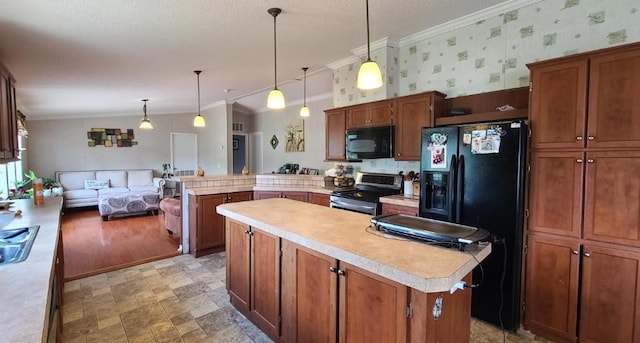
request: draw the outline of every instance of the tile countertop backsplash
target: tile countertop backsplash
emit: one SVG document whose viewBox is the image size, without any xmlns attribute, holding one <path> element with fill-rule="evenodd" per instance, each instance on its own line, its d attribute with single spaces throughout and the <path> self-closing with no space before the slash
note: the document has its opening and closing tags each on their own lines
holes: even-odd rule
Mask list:
<svg viewBox="0 0 640 343">
<path fill-rule="evenodd" d="M 192 176 L 185 176 L 177 178 L 180 182 L 184 182 L 186 189 L 210 187 L 224 187 L 253 186 L 287 186 L 310 187 L 325 187 L 324 176 L 312 175 L 269 174 L 259 175 L 251 174 L 249 175 L 206 175 L 202 177 Z"/>
</svg>

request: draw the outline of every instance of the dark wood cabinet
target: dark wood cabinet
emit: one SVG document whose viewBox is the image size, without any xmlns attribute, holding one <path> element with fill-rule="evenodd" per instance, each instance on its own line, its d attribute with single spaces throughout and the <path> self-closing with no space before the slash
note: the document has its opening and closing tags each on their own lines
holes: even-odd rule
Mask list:
<svg viewBox="0 0 640 343">
<path fill-rule="evenodd" d="M 566 342 L 637 342 L 640 338 L 635 332 L 640 326 L 638 314 L 638 264 L 640 253 L 640 120 L 640 43 L 625 45 L 531 64 L 531 97 L 530 102 L 531 151 L 529 183 L 528 226 L 529 236 L 525 291 L 528 299 L 525 304 L 525 321 L 528 328 L 536 334 Z"/>
<path fill-rule="evenodd" d="M 535 149 L 558 148 L 572 149 L 589 148 L 640 148 L 640 99 L 637 95 L 640 88 L 640 44 L 631 44 L 625 46 L 535 63 L 528 65 L 531 71 L 531 102 L 530 107 L 531 147 Z"/>
<path fill-rule="evenodd" d="M 583 169 L 585 162 L 583 152 L 549 151 L 531 152 L 530 159 L 529 192 L 529 207 L 530 211 L 528 231 L 544 232 L 573 237 L 580 237 L 582 229 L 583 173 Z"/>
<path fill-rule="evenodd" d="M 263 199 L 276 198 L 285 198 L 298 201 L 307 202 L 308 200 L 308 192 L 288 191 L 254 191 L 254 199 L 259 200 Z"/>
<path fill-rule="evenodd" d="M 330 196 L 329 194 L 319 193 L 315 193 L 311 192 L 313 193 L 309 193 L 309 202 L 315 204 L 329 207 L 330 205 Z"/>
<path fill-rule="evenodd" d="M 410 96 L 400 97 L 395 100 L 395 160 L 419 161 L 421 152 L 421 128 L 426 127 L 433 127 L 434 119 L 434 110 L 442 111 L 444 94 L 436 92 L 430 92 Z"/>
<path fill-rule="evenodd" d="M 283 342 L 406 342 L 408 321 L 406 310 L 408 303 L 408 287 L 343 262 L 287 241 L 283 241 Z M 376 324 L 371 326 L 371 318 L 376 318 Z"/>
<path fill-rule="evenodd" d="M 393 100 L 382 100 L 379 101 L 351 106 L 346 109 L 347 121 L 347 129 L 354 128 L 369 127 L 386 126 L 393 125 L 394 121 L 393 116 Z"/>
<path fill-rule="evenodd" d="M 575 241 L 540 237 L 533 235 L 529 235 L 527 241 L 527 253 L 526 260 L 527 266 L 525 296 L 525 325 L 527 329 L 546 337 L 565 342 L 577 342 L 577 329 L 580 247 L 579 243 Z"/>
<path fill-rule="evenodd" d="M 242 313 L 250 319 L 253 323 L 275 341 L 280 334 L 280 239 L 263 231 L 235 221 L 226 219 L 227 259 L 234 263 L 227 263 L 227 287 L 231 303 Z"/>
<path fill-rule="evenodd" d="M 325 111 L 325 121 L 326 129 L 325 141 L 326 145 L 325 152 L 325 161 L 346 161 L 346 109 L 334 109 Z"/>
<path fill-rule="evenodd" d="M 632 251 L 589 244 L 580 244 L 578 240 L 567 240 L 529 235 L 528 240 L 527 271 L 527 287 L 525 293 L 525 324 L 527 329 L 560 342 L 575 342 L 579 340 L 583 342 L 636 342 L 640 337 L 634 328 L 640 320 L 638 304 L 638 288 L 640 284 L 640 254 Z"/>
<path fill-rule="evenodd" d="M 382 214 L 402 214 L 414 216 L 418 216 L 418 208 L 416 207 L 398 205 L 386 203 L 382 203 Z"/>
<path fill-rule="evenodd" d="M 238 192 L 234 193 L 227 193 L 204 195 L 189 195 L 189 252 L 193 255 L 197 257 L 224 250 L 225 242 L 224 217 L 220 215 L 216 212 L 216 207 L 221 204 L 240 201 L 247 201 L 252 199 L 252 192 Z"/>
<path fill-rule="evenodd" d="M 17 160 L 19 153 L 18 144 L 17 121 L 15 90 L 15 81 L 9 72 L 1 62 L 0 65 L 0 162 L 8 162 Z"/>
</svg>

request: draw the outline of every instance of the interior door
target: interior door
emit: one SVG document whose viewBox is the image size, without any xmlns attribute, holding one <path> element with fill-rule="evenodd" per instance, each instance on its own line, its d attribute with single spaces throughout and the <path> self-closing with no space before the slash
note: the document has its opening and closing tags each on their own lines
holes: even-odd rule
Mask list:
<svg viewBox="0 0 640 343">
<path fill-rule="evenodd" d="M 174 174 L 177 176 L 184 175 L 193 175 L 198 165 L 198 157 L 197 134 L 187 133 L 175 133 L 170 133 L 171 155 L 171 165 L 174 170 Z"/>
</svg>

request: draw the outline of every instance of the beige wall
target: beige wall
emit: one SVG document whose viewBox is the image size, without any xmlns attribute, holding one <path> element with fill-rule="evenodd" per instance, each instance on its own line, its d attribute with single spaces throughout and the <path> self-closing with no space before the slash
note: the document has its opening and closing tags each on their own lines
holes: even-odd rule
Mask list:
<svg viewBox="0 0 640 343">
<path fill-rule="evenodd" d="M 29 136 L 27 140 L 28 168 L 34 170 L 38 176 L 49 177 L 59 170 L 81 170 L 135 168 L 151 168 L 161 173 L 163 163 L 170 163 L 170 132 L 195 133 L 192 124 L 192 114 L 151 115 L 154 130 L 146 131 L 138 128 L 141 116 L 84 118 L 80 119 L 65 119 L 34 121 L 28 123 Z M 135 140 L 139 143 L 132 147 L 113 147 L 107 148 L 103 146 L 88 147 L 87 131 L 94 127 L 111 128 L 134 129 Z"/>
</svg>

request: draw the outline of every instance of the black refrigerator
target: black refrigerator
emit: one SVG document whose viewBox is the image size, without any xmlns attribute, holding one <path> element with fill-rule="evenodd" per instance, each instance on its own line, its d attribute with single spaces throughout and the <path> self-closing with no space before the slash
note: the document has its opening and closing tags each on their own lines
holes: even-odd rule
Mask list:
<svg viewBox="0 0 640 343">
<path fill-rule="evenodd" d="M 473 272 L 473 283 L 481 283 L 472 290 L 472 317 L 515 331 L 520 324 L 520 294 L 523 236 L 524 204 L 524 185 L 526 158 L 527 127 L 524 121 L 509 121 L 422 129 L 419 216 L 481 228 L 491 232 L 493 242 L 492 253 L 481 263 L 482 268 L 476 267 Z"/>
</svg>

